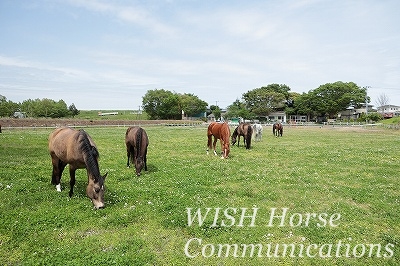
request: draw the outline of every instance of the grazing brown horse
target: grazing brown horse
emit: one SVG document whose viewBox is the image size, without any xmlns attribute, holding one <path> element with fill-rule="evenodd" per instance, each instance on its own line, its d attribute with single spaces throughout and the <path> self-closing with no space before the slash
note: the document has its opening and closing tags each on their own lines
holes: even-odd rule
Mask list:
<svg viewBox="0 0 400 266">
<path fill-rule="evenodd" d="M 236 143 L 236 138 L 239 146 L 240 140 L 240 136 L 243 136 L 245 148 L 250 150 L 253 131 L 251 124 L 247 123 L 240 123 L 239 125 L 234 131 L 231 138 L 232 142 L 232 146 L 233 145 Z"/>
<path fill-rule="evenodd" d="M 222 159 L 227 158 L 229 154 L 230 150 L 230 140 L 229 142 L 230 134 L 230 129 L 227 123 L 221 123 L 213 122 L 208 126 L 207 133 L 208 139 L 207 150 L 207 154 L 209 154 L 209 149 L 213 148 L 215 156 L 216 154 L 217 156 L 216 149 L 216 143 L 218 139 L 220 139 Z M 212 138 L 214 135 L 214 140 L 212 144 Z"/>
<path fill-rule="evenodd" d="M 52 184 L 56 185 L 57 191 L 61 192 L 61 187 L 60 182 L 62 175 L 62 173 L 66 165 L 69 164 L 70 180 L 70 187 L 69 196 L 72 197 L 73 193 L 73 188 L 75 184 L 75 174 L 76 170 L 86 168 L 88 177 L 88 184 L 86 190 L 87 195 L 92 201 L 94 208 L 98 209 L 104 207 L 104 184 L 107 174 L 103 176 L 100 175 L 98 160 L 99 154 L 95 144 L 87 133 L 83 130 L 76 130 L 66 127 L 59 128 L 52 132 L 49 137 L 49 150 L 52 161 L 53 168 L 52 175 Z"/>
<path fill-rule="evenodd" d="M 280 122 L 276 122 L 275 124 L 274 122 L 273 129 L 273 135 L 277 137 L 281 136 L 282 138 L 283 132 L 283 126 Z"/>
<path fill-rule="evenodd" d="M 143 168 L 147 171 L 147 149 L 149 142 L 147 134 L 145 130 L 140 127 L 129 127 L 126 132 L 125 137 L 125 141 L 127 152 L 127 167 L 130 167 L 130 161 L 135 164 L 135 167 L 137 176 L 140 176 L 141 172 Z"/>
</svg>

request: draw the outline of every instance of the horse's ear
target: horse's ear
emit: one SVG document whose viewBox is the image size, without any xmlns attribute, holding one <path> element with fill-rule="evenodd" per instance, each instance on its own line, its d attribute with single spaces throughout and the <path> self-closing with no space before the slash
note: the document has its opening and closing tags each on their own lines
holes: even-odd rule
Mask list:
<svg viewBox="0 0 400 266">
<path fill-rule="evenodd" d="M 108 172 L 105 172 L 107 173 L 103 176 L 103 180 L 105 180 L 108 174 Z"/>
</svg>

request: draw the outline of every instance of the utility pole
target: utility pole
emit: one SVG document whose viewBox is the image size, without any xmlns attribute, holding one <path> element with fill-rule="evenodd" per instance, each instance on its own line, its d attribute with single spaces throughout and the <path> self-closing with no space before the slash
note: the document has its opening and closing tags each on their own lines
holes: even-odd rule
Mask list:
<svg viewBox="0 0 400 266">
<path fill-rule="evenodd" d="M 370 86 L 365 86 L 364 88 L 366 92 L 365 100 L 366 106 L 366 116 L 368 113 L 368 100 L 367 91 L 369 87 L 370 89 Z"/>
<path fill-rule="evenodd" d="M 366 124 L 368 121 L 368 117 L 367 119 L 368 111 L 368 100 L 367 91 L 369 87 L 370 89 L 370 86 L 364 86 L 364 88 L 366 92 L 365 100 L 366 108 L 366 113 L 365 111 L 366 117 Z"/>
</svg>

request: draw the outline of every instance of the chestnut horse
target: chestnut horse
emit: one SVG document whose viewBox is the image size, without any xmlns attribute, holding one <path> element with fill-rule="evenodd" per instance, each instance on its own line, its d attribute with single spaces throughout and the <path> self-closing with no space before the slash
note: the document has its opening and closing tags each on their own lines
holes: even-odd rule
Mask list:
<svg viewBox="0 0 400 266">
<path fill-rule="evenodd" d="M 250 150 L 253 131 L 251 124 L 247 123 L 240 123 L 239 125 L 234 131 L 231 138 L 232 142 L 232 144 L 233 146 L 236 142 L 236 138 L 239 146 L 240 140 L 240 136 L 243 136 L 245 148 Z"/>
<path fill-rule="evenodd" d="M 149 142 L 147 134 L 145 130 L 140 127 L 129 127 L 126 132 L 125 137 L 125 141 L 127 153 L 127 167 L 130 168 L 130 161 L 135 164 L 135 167 L 137 176 L 141 176 L 140 175 L 143 168 L 147 171 L 147 149 Z"/>
<path fill-rule="evenodd" d="M 216 143 L 218 139 L 220 139 L 222 159 L 227 158 L 229 154 L 230 150 L 230 140 L 229 142 L 230 134 L 230 129 L 227 123 L 222 123 L 212 122 L 208 127 L 207 133 L 208 139 L 207 150 L 207 154 L 209 154 L 209 149 L 213 148 L 215 156 L 216 154 L 217 156 L 216 149 Z M 214 135 L 214 140 L 212 144 L 212 138 Z"/>
<path fill-rule="evenodd" d="M 274 122 L 273 129 L 273 135 L 277 137 L 281 136 L 282 138 L 283 132 L 283 127 L 281 123 L 280 122 L 276 122 L 275 124 Z"/>
<path fill-rule="evenodd" d="M 86 194 L 91 200 L 95 209 L 104 208 L 104 184 L 107 174 L 103 176 L 100 175 L 98 160 L 99 154 L 95 144 L 87 133 L 83 130 L 76 130 L 66 127 L 59 128 L 52 132 L 49 137 L 49 150 L 52 161 L 53 168 L 52 175 L 52 184 L 56 186 L 57 191 L 61 192 L 61 187 L 60 182 L 62 175 L 62 173 L 66 165 L 69 164 L 70 180 L 70 187 L 69 196 L 72 197 L 73 193 L 73 188 L 75 184 L 75 174 L 76 170 L 86 168 L 88 177 L 88 184 L 86 190 Z"/>
</svg>

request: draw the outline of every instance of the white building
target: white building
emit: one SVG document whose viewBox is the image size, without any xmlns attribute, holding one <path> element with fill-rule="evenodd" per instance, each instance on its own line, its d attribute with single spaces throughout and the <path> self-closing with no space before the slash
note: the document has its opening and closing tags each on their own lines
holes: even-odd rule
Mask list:
<svg viewBox="0 0 400 266">
<path fill-rule="evenodd" d="M 390 105 L 382 105 L 384 106 L 377 107 L 377 112 L 381 114 L 385 118 L 391 118 L 396 116 L 400 116 L 400 106 Z"/>
</svg>

